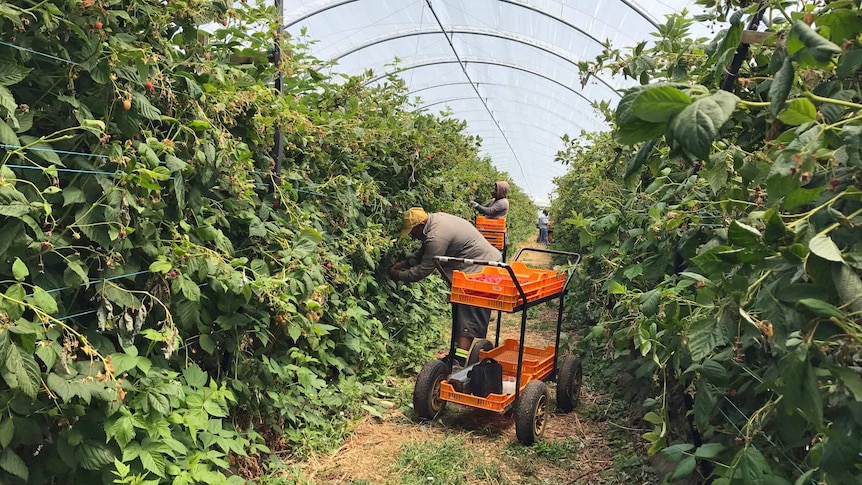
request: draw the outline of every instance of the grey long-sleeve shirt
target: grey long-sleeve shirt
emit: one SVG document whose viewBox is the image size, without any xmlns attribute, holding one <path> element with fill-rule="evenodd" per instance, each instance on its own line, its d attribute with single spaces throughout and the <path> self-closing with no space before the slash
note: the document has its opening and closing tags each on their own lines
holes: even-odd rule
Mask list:
<svg viewBox="0 0 862 485">
<path fill-rule="evenodd" d="M 485 205 L 479 205 L 475 207 L 476 211 L 490 219 L 497 219 L 506 217 L 509 209 L 509 202 L 507 198 L 501 199 L 493 199 Z"/>
<path fill-rule="evenodd" d="M 444 256 L 489 261 L 502 261 L 502 254 L 489 243 L 475 227 L 472 223 L 462 218 L 446 213 L 439 212 L 429 214 L 424 231 L 426 238 L 419 250 L 404 263 L 407 268 L 398 273 L 398 280 L 405 282 L 413 282 L 418 281 L 428 276 L 436 270 L 434 256 Z M 453 270 L 458 270 L 468 273 L 480 272 L 483 266 L 460 263 L 447 263 L 442 265 L 447 276 L 451 281 Z"/>
</svg>

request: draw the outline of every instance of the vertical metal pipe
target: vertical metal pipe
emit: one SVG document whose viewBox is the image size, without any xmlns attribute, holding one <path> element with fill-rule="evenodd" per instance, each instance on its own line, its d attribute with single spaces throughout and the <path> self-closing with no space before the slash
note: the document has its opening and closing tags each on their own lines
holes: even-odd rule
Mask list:
<svg viewBox="0 0 862 485">
<path fill-rule="evenodd" d="M 747 58 L 749 50 L 749 44 L 743 44 L 739 45 L 728 69 L 728 73 L 722 81 L 720 88 L 726 91 L 732 91 L 738 77 L 739 70 L 743 61 Z M 746 30 L 756 30 L 761 22 L 766 6 L 766 0 L 760 0 L 757 10 L 750 20 Z"/>
<path fill-rule="evenodd" d="M 274 6 L 278 15 L 278 26 L 277 26 L 273 52 L 273 62 L 277 70 L 277 76 L 275 82 L 275 88 L 281 96 L 284 92 L 284 73 L 282 61 L 282 55 L 281 42 L 284 29 L 284 17 L 283 0 L 274 0 Z M 274 144 L 272 154 L 274 161 L 274 173 L 271 182 L 271 189 L 280 182 L 280 176 L 282 169 L 284 154 L 284 131 L 282 125 L 275 125 Z"/>
</svg>

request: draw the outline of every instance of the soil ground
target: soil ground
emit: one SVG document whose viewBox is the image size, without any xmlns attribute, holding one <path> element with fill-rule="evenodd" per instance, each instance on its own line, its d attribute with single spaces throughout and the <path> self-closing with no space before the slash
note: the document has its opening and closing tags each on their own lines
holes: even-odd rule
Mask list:
<svg viewBox="0 0 862 485">
<path fill-rule="evenodd" d="M 628 485 L 656 483 L 656 478 L 643 455 L 638 435 L 646 430 L 631 429 L 624 417 L 611 411 L 615 401 L 596 390 L 585 374 L 579 407 L 569 414 L 552 413 L 543 438 L 532 447 L 524 447 L 518 443 L 511 414 L 503 415 L 449 403 L 443 415 L 432 422 L 416 422 L 409 406 L 414 379 L 401 383 L 406 390 L 403 403 L 396 403 L 379 418 L 367 417 L 360 420 L 342 446 L 330 453 L 313 457 L 299 464 L 303 476 L 316 484 L 388 484 L 419 483 L 404 479 L 405 467 L 403 455 L 405 449 L 426 446 L 430 449 L 443 442 L 462 447 L 460 451 L 485 461 L 484 467 L 494 472 L 484 477 L 463 476 L 455 482 L 471 484 L 544 484 L 551 485 L 624 483 Z M 543 347 L 554 343 L 557 305 L 548 302 L 529 314 L 526 345 Z M 501 338 L 519 338 L 520 314 L 504 314 Z M 548 255 L 527 252 L 519 259 L 534 267 L 547 267 Z M 449 483 L 428 475 L 425 483 Z M 551 397 L 555 396 L 555 384 L 549 383 Z M 493 323 L 488 336 L 493 341 Z M 539 246 L 533 242 L 526 246 Z"/>
</svg>

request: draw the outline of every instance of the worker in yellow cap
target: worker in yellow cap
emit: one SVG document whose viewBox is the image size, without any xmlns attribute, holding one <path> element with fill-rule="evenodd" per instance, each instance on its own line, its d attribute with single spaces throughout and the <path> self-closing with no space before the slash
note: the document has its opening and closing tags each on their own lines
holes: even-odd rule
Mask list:
<svg viewBox="0 0 862 485">
<path fill-rule="evenodd" d="M 472 223 L 462 218 L 442 212 L 427 214 L 422 208 L 414 207 L 407 210 L 404 215 L 401 237 L 411 237 L 423 243 L 418 251 L 404 261 L 394 264 L 389 271 L 390 278 L 395 281 L 410 283 L 421 280 L 433 273 L 436 269 L 434 256 L 443 256 L 488 261 L 502 261 L 502 254 L 488 242 Z M 467 305 L 453 304 L 453 310 L 456 323 L 457 343 L 455 363 L 465 365 L 473 339 L 486 337 L 491 310 Z M 444 263 L 443 268 L 450 281 L 454 270 L 470 273 L 482 272 L 482 265 L 459 263 Z"/>
</svg>

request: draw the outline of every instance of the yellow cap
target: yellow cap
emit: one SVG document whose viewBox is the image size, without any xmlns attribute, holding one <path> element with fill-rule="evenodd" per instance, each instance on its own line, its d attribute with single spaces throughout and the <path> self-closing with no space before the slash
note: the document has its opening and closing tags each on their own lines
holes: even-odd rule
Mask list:
<svg viewBox="0 0 862 485">
<path fill-rule="evenodd" d="M 413 207 L 404 212 L 402 230 L 400 236 L 401 238 L 405 238 L 412 230 L 416 226 L 427 220 L 427 213 L 421 207 Z"/>
</svg>

